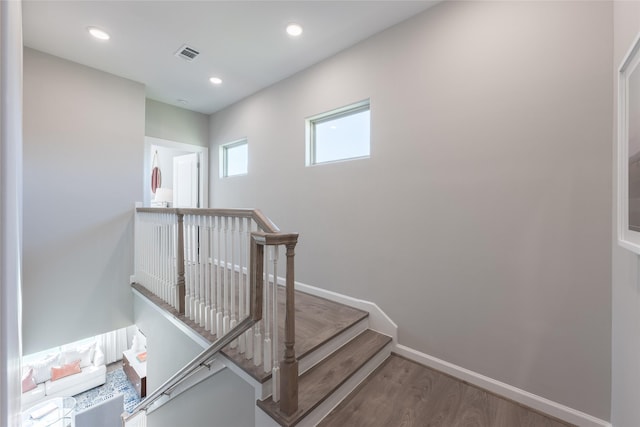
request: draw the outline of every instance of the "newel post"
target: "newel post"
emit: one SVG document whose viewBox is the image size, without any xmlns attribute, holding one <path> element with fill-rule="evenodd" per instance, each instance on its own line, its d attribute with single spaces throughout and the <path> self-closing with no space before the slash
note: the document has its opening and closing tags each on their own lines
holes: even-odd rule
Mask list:
<svg viewBox="0 0 640 427">
<path fill-rule="evenodd" d="M 251 274 L 249 278 L 250 282 L 251 296 L 249 303 L 250 304 L 249 311 L 250 315 L 254 321 L 258 322 L 262 319 L 263 295 L 262 279 L 264 272 L 264 267 L 263 263 L 264 257 L 264 238 L 257 233 L 252 233 L 251 239 L 250 256 L 250 268 Z"/>
<path fill-rule="evenodd" d="M 180 213 L 177 213 L 177 255 L 176 253 L 177 261 L 177 282 L 176 287 L 178 303 L 178 310 L 180 314 L 185 314 L 185 294 L 186 290 L 185 281 L 185 276 L 184 243 L 184 224 L 183 219 L 184 215 Z"/>
<path fill-rule="evenodd" d="M 280 409 L 285 415 L 290 415 L 297 411 L 298 407 L 298 362 L 295 355 L 295 317 L 294 266 L 295 247 L 297 240 L 286 243 L 286 300 L 285 323 L 285 350 L 284 359 L 280 362 L 281 384 L 281 390 Z"/>
</svg>

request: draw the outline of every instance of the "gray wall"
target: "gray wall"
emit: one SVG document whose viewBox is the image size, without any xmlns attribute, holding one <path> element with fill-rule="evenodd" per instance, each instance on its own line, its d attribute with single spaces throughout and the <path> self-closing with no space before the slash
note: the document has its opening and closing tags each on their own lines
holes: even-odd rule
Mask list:
<svg viewBox="0 0 640 427">
<path fill-rule="evenodd" d="M 24 65 L 24 186 L 23 349 L 26 354 L 129 325 L 133 319 L 129 277 L 133 271 L 133 209 L 135 202 L 142 199 L 142 177 L 144 130 L 144 89 L 143 85 L 33 50 L 25 48 Z"/>
<path fill-rule="evenodd" d="M 255 400 L 253 388 L 228 369 L 224 369 L 186 392 L 179 395 L 175 399 L 149 415 L 148 422 L 149 427 L 201 426 L 216 425 L 228 427 L 245 427 L 254 425 L 255 411 Z M 153 391 L 202 351 L 202 348 L 177 328 L 141 297 L 135 296 L 134 301 L 135 322 L 147 338 L 147 348 L 149 355 L 147 363 L 147 393 Z"/>
<path fill-rule="evenodd" d="M 255 425 L 255 400 L 253 388 L 227 368 L 202 382 L 152 413 L 148 415 L 147 423 L 149 427 L 203 426 L 244 427 L 250 427 Z"/>
<path fill-rule="evenodd" d="M 150 99 L 146 99 L 145 130 L 145 135 L 162 139 L 202 146 L 208 146 L 208 116 L 201 113 L 195 112 L 163 103 Z"/>
<path fill-rule="evenodd" d="M 213 207 L 259 206 L 284 230 L 301 232 L 296 258 L 296 280 L 375 302 L 398 324 L 400 343 L 608 421 L 610 414 L 611 352 L 611 178 L 612 86 L 611 82 L 612 4 L 607 2 L 447 2 L 211 116 L 211 199 Z M 371 99 L 372 136 L 371 159 L 305 167 L 304 117 L 367 98 Z M 219 180 L 217 145 L 246 136 L 249 142 L 249 175 Z"/>
<path fill-rule="evenodd" d="M 135 323 L 147 339 L 147 348 L 149 355 L 147 362 L 147 389 L 149 393 L 156 389 L 203 350 L 204 349 L 185 334 L 164 317 L 144 299 L 134 294 L 134 317 Z"/>
<path fill-rule="evenodd" d="M 640 298 L 639 271 L 640 265 L 638 256 L 622 248 L 617 245 L 615 227 L 613 233 L 613 304 L 612 399 L 611 420 L 614 427 L 637 427 L 640 423 L 640 356 Z M 617 71 L 625 55 L 640 31 L 640 2 L 624 2 L 616 1 L 614 5 L 614 38 L 613 67 L 615 80 L 612 84 L 617 85 Z M 615 196 L 613 202 L 614 219 L 618 215 Z M 614 129 L 614 153 L 616 153 L 617 129 Z M 614 109 L 617 105 L 617 93 L 615 93 Z M 617 173 L 616 162 L 613 161 L 614 173 Z M 616 191 L 614 186 L 614 196 Z"/>
</svg>

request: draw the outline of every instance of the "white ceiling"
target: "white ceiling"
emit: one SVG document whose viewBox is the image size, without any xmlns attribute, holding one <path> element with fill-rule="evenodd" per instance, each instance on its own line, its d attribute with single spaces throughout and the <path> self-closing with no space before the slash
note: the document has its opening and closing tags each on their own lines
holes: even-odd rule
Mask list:
<svg viewBox="0 0 640 427">
<path fill-rule="evenodd" d="M 38 50 L 145 84 L 148 98 L 208 114 L 212 113 L 293 74 L 426 9 L 436 2 L 420 0 L 402 1 L 178 1 L 71 1 L 49 0 L 45 1 L 23 0 L 24 45 Z M 191 63 L 173 55 L 185 43 L 199 51 L 200 55 Z M 109 32 L 112 38 L 107 42 L 101 42 L 89 37 L 87 26 L 97 26 Z M 295 40 L 285 33 L 285 25 L 293 21 L 304 27 L 304 34 Z M 215 86 L 207 80 L 214 75 L 223 79 L 223 85 Z M 177 100 L 186 100 L 188 104 L 182 104 Z"/>
</svg>

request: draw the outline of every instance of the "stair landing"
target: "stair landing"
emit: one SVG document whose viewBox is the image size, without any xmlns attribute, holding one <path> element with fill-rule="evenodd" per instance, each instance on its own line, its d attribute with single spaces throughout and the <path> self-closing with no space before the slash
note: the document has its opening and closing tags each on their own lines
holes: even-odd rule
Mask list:
<svg viewBox="0 0 640 427">
<path fill-rule="evenodd" d="M 322 298 L 299 291 L 295 291 L 296 338 L 295 347 L 297 359 L 301 359 L 344 331 L 355 325 L 368 316 L 367 312 Z M 206 340 L 211 343 L 216 340 L 216 335 L 209 332 L 186 317 L 148 290 L 139 284 L 135 283 L 131 287 L 191 328 Z M 263 367 L 255 367 L 252 360 L 248 360 L 237 349 L 233 349 L 228 346 L 222 352 L 226 357 L 262 384 L 271 378 L 271 372 L 265 373 Z M 280 344 L 279 359 L 282 360 L 284 353 L 284 342 L 285 298 L 283 286 L 278 286 L 279 340 Z"/>
</svg>

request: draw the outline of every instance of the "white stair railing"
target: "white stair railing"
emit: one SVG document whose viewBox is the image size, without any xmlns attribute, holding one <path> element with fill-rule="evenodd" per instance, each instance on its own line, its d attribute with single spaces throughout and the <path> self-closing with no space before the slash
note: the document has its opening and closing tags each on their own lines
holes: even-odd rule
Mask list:
<svg viewBox="0 0 640 427">
<path fill-rule="evenodd" d="M 278 228 L 258 211 L 247 209 L 183 209 L 137 208 L 135 238 L 136 255 L 134 280 L 170 305 L 192 322 L 219 338 L 225 335 L 250 314 L 251 260 L 256 256 L 262 257 L 260 276 L 255 278 L 262 288 L 263 318 L 229 344 L 257 367 L 272 375 L 273 400 L 280 401 L 281 363 L 285 363 L 287 377 L 292 377 L 294 370 L 297 382 L 297 364 L 293 350 L 294 341 L 293 270 L 293 249 L 297 241 L 297 234 L 282 234 Z M 285 360 L 281 361 L 279 336 L 278 271 L 280 245 L 286 247 L 287 260 L 286 285 Z M 283 405 L 290 411 L 294 406 L 289 395 Z M 285 383 L 290 384 L 294 380 L 290 378 Z"/>
</svg>

